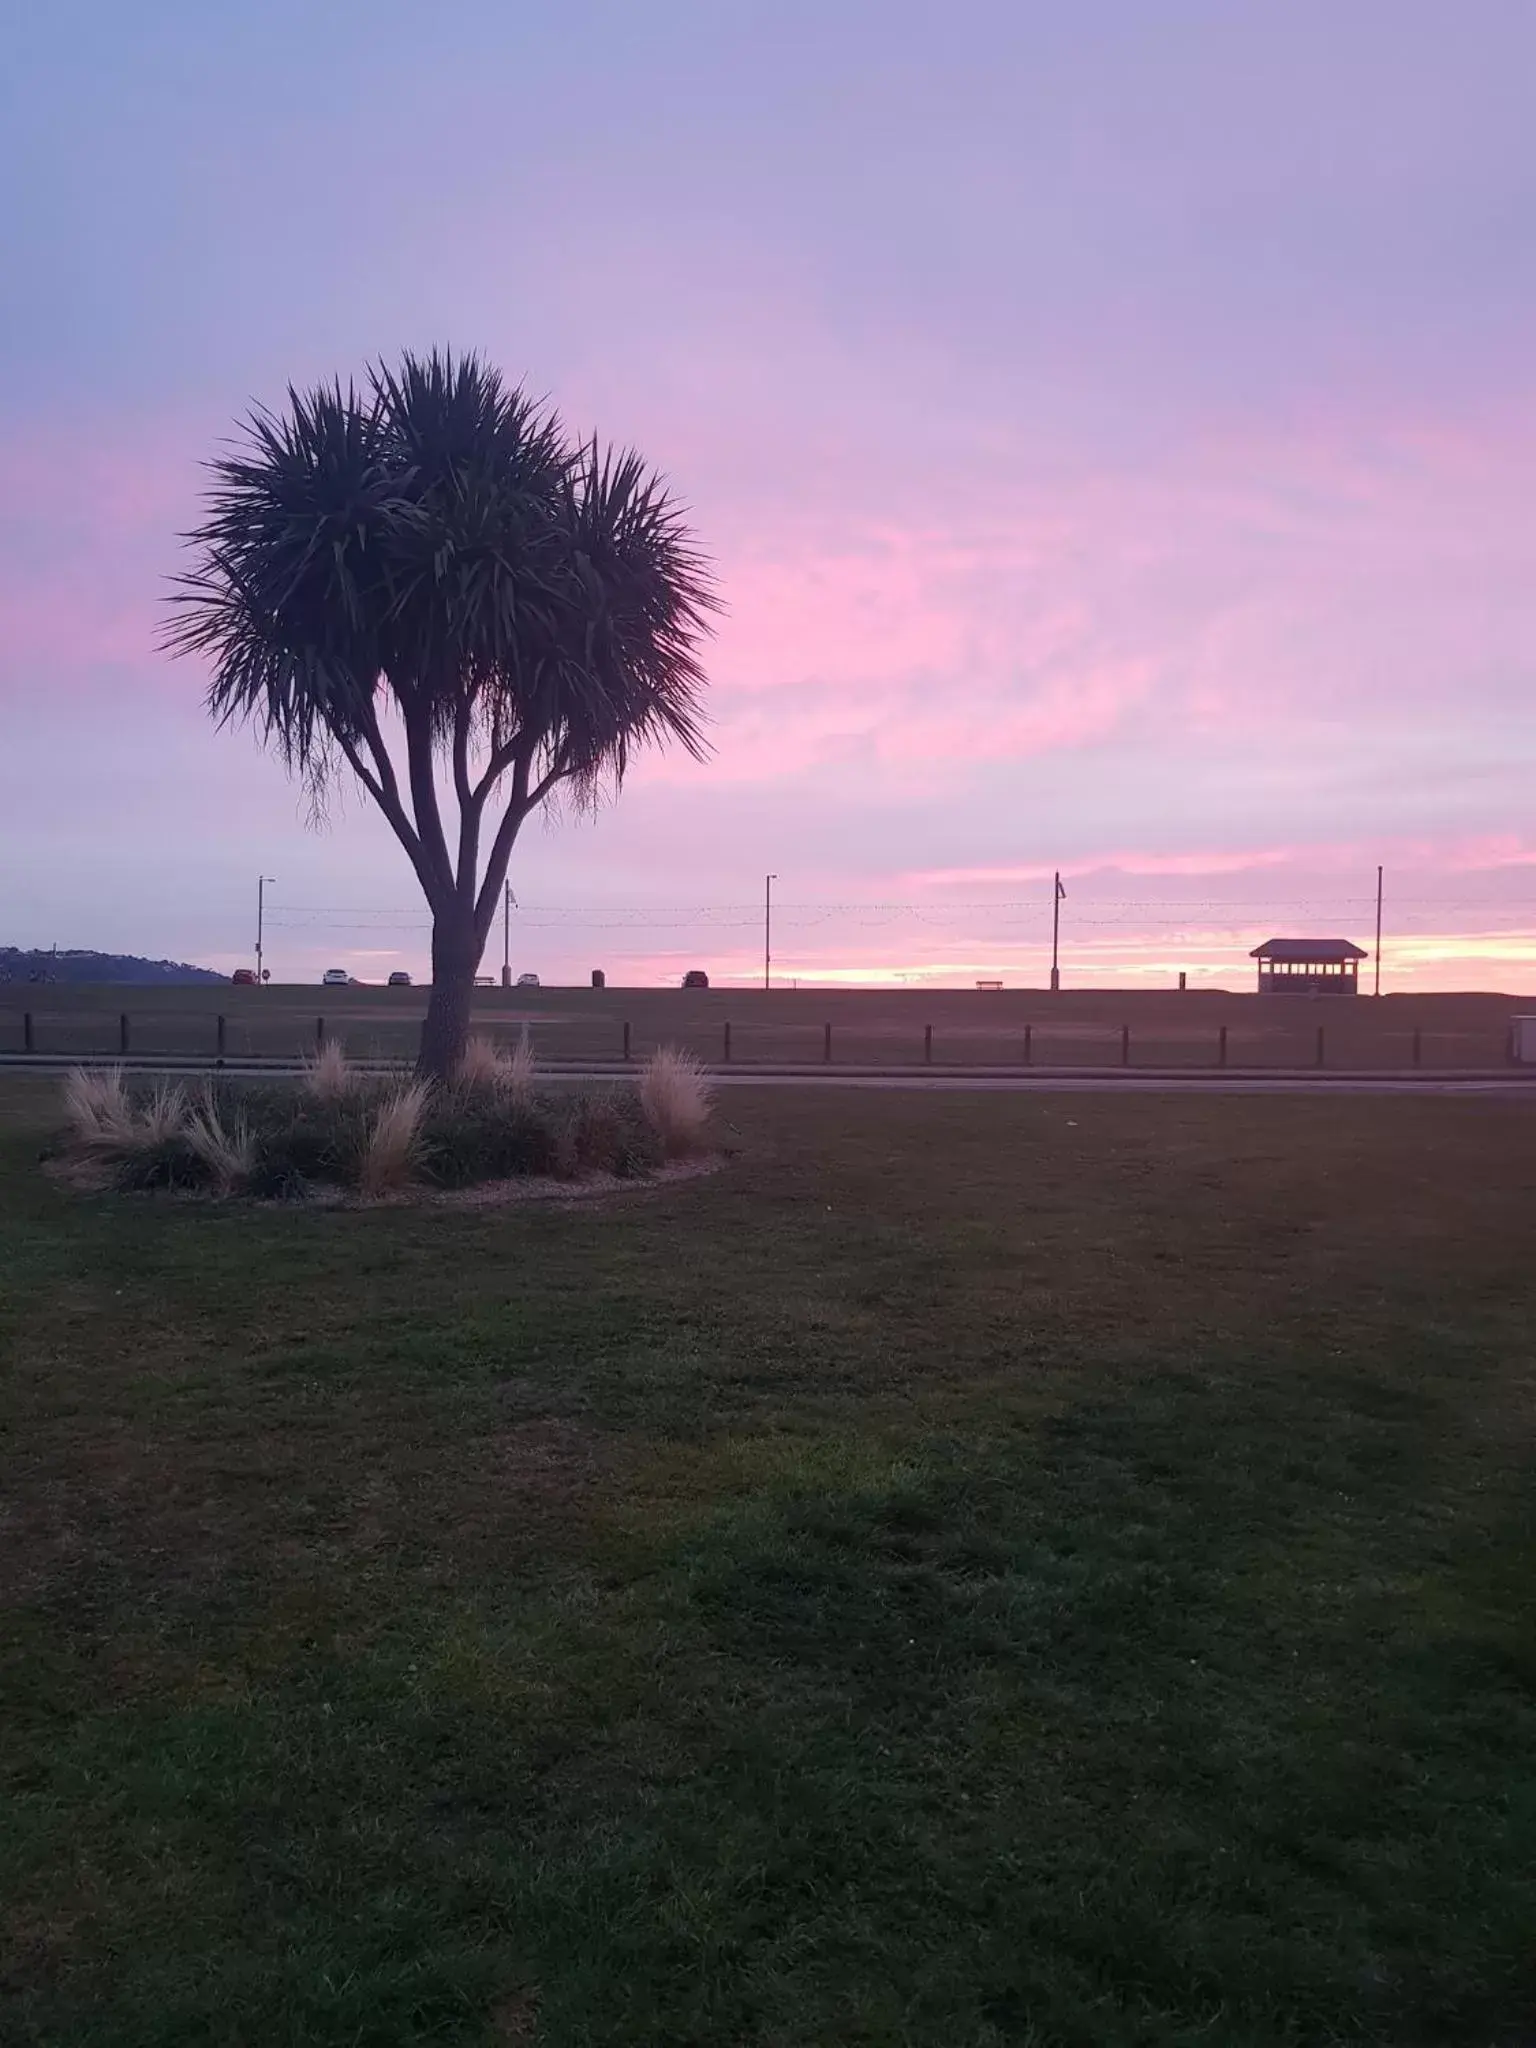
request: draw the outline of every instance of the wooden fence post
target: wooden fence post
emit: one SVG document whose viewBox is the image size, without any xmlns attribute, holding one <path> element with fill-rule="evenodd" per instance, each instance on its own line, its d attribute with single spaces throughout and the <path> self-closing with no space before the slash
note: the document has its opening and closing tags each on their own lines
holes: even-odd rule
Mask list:
<svg viewBox="0 0 1536 2048">
<path fill-rule="evenodd" d="M 1121 1064 L 1124 1068 L 1130 1065 L 1130 1028 L 1127 1024 L 1122 1026 L 1121 1037 Z"/>
<path fill-rule="evenodd" d="M 924 1037 L 924 1064 L 932 1064 L 932 1056 L 933 1026 L 930 1024 L 925 1026 Z"/>
<path fill-rule="evenodd" d="M 1228 1062 L 1228 1026 L 1224 1024 L 1219 1027 L 1218 1042 L 1218 1056 L 1217 1065 L 1224 1068 Z"/>
<path fill-rule="evenodd" d="M 1027 1023 L 1024 1028 L 1023 1059 L 1025 1065 L 1033 1064 L 1032 1041 L 1032 1024 Z"/>
<path fill-rule="evenodd" d="M 325 1024 L 323 1015 L 316 1017 L 316 1026 L 315 1041 L 317 1053 L 323 1051 L 325 1040 Z"/>
<path fill-rule="evenodd" d="M 631 1025 L 629 1021 L 624 1021 L 622 1027 L 623 1050 L 622 1055 L 623 1059 L 627 1064 L 631 1059 Z"/>
<path fill-rule="evenodd" d="M 730 1063 L 732 1059 L 732 1029 L 730 1021 L 725 1021 L 723 1028 L 723 1054 L 725 1063 Z"/>
<path fill-rule="evenodd" d="M 1422 1065 L 1422 1030 L 1419 1026 L 1414 1028 L 1412 1042 L 1412 1064 L 1416 1069 Z"/>
<path fill-rule="evenodd" d="M 130 1034 L 129 1017 L 127 1013 L 121 1013 L 119 1019 L 119 1054 L 124 1057 L 128 1055 L 130 1048 Z"/>
<path fill-rule="evenodd" d="M 226 1055 L 227 1039 L 227 1024 L 225 1015 L 219 1014 L 216 1019 L 216 1056 L 221 1062 Z"/>
</svg>

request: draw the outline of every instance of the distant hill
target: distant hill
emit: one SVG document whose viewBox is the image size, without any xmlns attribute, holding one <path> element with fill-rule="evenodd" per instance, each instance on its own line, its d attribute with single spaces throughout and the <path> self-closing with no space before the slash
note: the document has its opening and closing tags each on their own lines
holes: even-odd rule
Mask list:
<svg viewBox="0 0 1536 2048">
<path fill-rule="evenodd" d="M 0 984 L 28 983 L 158 985 L 222 983 L 227 976 L 190 964 L 87 950 L 30 950 L 0 946 Z"/>
</svg>

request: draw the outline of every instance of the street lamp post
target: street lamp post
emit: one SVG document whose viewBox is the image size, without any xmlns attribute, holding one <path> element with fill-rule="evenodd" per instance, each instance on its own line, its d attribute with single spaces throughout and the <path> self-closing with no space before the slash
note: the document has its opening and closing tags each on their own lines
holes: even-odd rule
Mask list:
<svg viewBox="0 0 1536 2048">
<path fill-rule="evenodd" d="M 1374 994 L 1379 997 L 1381 990 L 1381 956 L 1383 901 L 1383 866 L 1379 863 L 1377 873 L 1374 972 Z"/>
<path fill-rule="evenodd" d="M 258 986 L 263 985 L 264 894 L 264 888 L 269 883 L 274 883 L 276 878 L 262 875 L 258 879 L 258 916 L 255 954 L 256 962 L 256 981 Z"/>
<path fill-rule="evenodd" d="M 765 921 L 764 944 L 764 989 L 769 989 L 771 985 L 771 886 L 777 876 L 770 874 L 765 877 Z"/>
</svg>

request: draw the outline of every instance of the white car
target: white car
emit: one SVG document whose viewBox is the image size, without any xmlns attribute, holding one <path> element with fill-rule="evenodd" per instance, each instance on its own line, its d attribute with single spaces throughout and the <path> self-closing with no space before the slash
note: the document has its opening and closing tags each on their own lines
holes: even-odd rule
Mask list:
<svg viewBox="0 0 1536 2048">
<path fill-rule="evenodd" d="M 540 980 L 537 973 L 525 972 L 518 976 L 516 986 L 520 988 L 540 988 Z"/>
<path fill-rule="evenodd" d="M 351 978 L 346 969 L 334 967 L 324 971 L 322 978 L 322 986 L 329 987 L 345 987 L 350 985 Z"/>
</svg>

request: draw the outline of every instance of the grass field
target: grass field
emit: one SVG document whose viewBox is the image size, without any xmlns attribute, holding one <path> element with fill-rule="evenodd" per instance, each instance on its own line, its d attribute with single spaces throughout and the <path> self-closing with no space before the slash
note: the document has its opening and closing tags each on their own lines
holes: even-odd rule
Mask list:
<svg viewBox="0 0 1536 2048">
<path fill-rule="evenodd" d="M 547 1059 L 616 1060 L 622 1056 L 626 1023 L 635 1058 L 661 1043 L 682 1043 L 712 1062 L 723 1058 L 728 1024 L 732 1060 L 853 1064 L 966 1064 L 1114 1065 L 1208 1067 L 1220 1058 L 1224 1030 L 1229 1064 L 1262 1068 L 1311 1067 L 1323 1027 L 1325 1065 L 1337 1069 L 1494 1069 L 1507 1064 L 1510 1016 L 1536 1007 L 1536 999 L 1486 994 L 1312 1000 L 1216 992 L 965 990 L 710 990 L 547 989 L 477 992 L 477 1027 L 495 1035 L 528 1031 Z M 209 1057 L 217 1050 L 220 1014 L 229 1056 L 292 1056 L 313 1049 L 318 1031 L 341 1040 L 355 1057 L 414 1058 L 426 992 L 275 986 L 260 990 L 208 985 L 169 989 L 0 986 L 0 1054 L 24 1048 L 28 1013 L 36 1051 L 107 1057 L 119 1049 L 120 1016 L 127 1013 L 132 1050 Z"/>
<path fill-rule="evenodd" d="M 1522 1103 L 801 1095 L 733 1090 L 725 1171 L 663 1192 L 549 1209 L 295 1213 L 64 1195 L 37 1172 L 45 1085 L 0 1078 L 0 1308 L 4 1449 L 0 2039 L 88 2048 L 446 2043 L 1141 2048 L 1529 2043 L 1536 2000 L 1536 1654 L 1532 1637 L 1536 1112 Z"/>
</svg>

